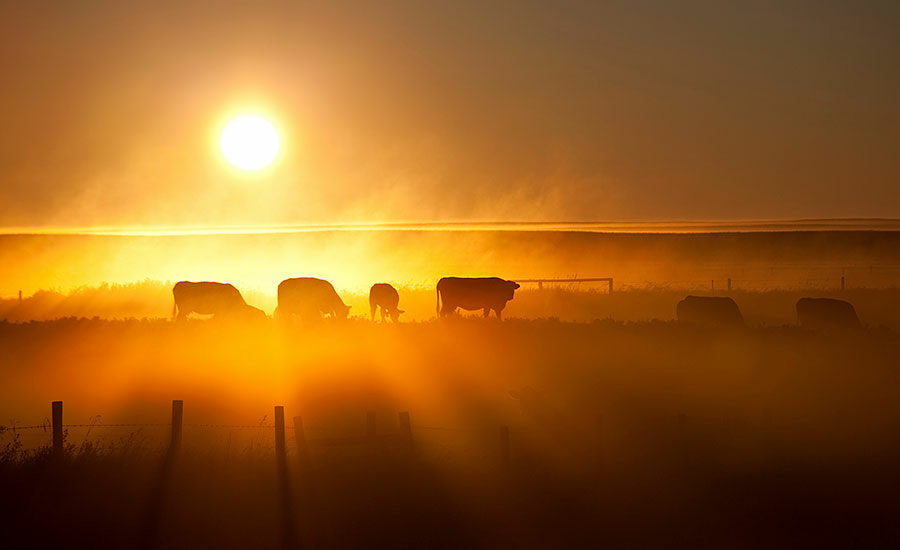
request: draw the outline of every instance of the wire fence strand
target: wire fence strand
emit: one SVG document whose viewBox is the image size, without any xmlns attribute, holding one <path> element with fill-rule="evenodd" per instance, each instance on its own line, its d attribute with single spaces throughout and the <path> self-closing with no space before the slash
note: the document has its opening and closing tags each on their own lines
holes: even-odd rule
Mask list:
<svg viewBox="0 0 900 550">
<path fill-rule="evenodd" d="M 146 427 L 167 428 L 172 427 L 171 423 L 78 423 L 74 424 L 63 424 L 62 428 L 141 428 Z M 193 423 L 184 423 L 183 428 L 206 429 L 275 429 L 275 424 L 215 424 Z M 16 425 L 6 426 L 0 426 L 0 432 L 8 431 L 12 432 L 39 429 L 47 431 L 53 429 L 50 423 L 43 424 L 20 426 Z M 475 432 L 479 430 L 423 425 L 412 425 L 412 429 L 421 430 L 453 432 Z M 294 426 L 285 424 L 285 430 L 293 430 Z"/>
<path fill-rule="evenodd" d="M 143 427 L 171 427 L 172 423 L 89 423 L 87 424 L 63 424 L 62 428 L 120 428 Z M 274 429 L 275 425 L 263 424 L 248 425 L 246 424 L 205 424 L 183 423 L 184 427 L 207 429 Z M 39 429 L 49 430 L 53 427 L 49 423 L 47 424 L 20 426 L 15 425 L 9 426 L 0 426 L 0 432 L 5 431 L 13 431 Z M 294 427 L 292 426 L 285 426 L 286 429 Z"/>
</svg>

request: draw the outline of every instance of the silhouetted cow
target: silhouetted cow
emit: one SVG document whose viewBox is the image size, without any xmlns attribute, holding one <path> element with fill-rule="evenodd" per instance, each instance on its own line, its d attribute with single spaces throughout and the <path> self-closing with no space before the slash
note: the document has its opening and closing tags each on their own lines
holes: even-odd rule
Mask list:
<svg viewBox="0 0 900 550">
<path fill-rule="evenodd" d="M 222 317 L 252 319 L 265 319 L 266 315 L 263 311 L 247 304 L 237 289 L 232 284 L 213 282 L 196 282 L 182 281 L 175 284 L 173 288 L 174 305 L 173 310 L 173 318 L 180 320 L 185 319 L 190 313 L 205 314 L 211 314 L 218 318 Z"/>
<path fill-rule="evenodd" d="M 860 328 L 860 321 L 852 304 L 844 300 L 824 298 L 807 298 L 800 298 L 796 304 L 797 320 L 799 325 L 805 328 L 817 329 L 838 328 Z"/>
<path fill-rule="evenodd" d="M 277 287 L 277 307 L 274 314 L 278 318 L 285 319 L 292 315 L 297 315 L 305 319 L 318 319 L 324 314 L 346 319 L 349 313 L 350 307 L 344 304 L 331 283 L 325 280 L 310 277 L 284 279 Z"/>
<path fill-rule="evenodd" d="M 371 312 L 371 319 L 374 320 L 377 307 L 381 307 L 381 319 L 384 323 L 386 315 L 390 317 L 393 322 L 398 322 L 398 315 L 405 312 L 398 309 L 399 299 L 399 295 L 396 289 L 389 284 L 383 283 L 376 283 L 370 288 L 369 301 Z"/>
<path fill-rule="evenodd" d="M 453 314 L 459 308 L 470 311 L 482 309 L 485 318 L 489 316 L 491 310 L 495 311 L 498 318 L 501 318 L 501 312 L 505 307 L 507 302 L 513 299 L 515 290 L 521 286 L 514 282 L 495 277 L 487 278 L 468 278 L 446 277 L 439 280 L 436 288 L 437 300 L 436 312 L 442 317 Z"/>
<path fill-rule="evenodd" d="M 688 296 L 676 305 L 676 316 L 678 321 L 706 325 L 733 326 L 744 326 L 744 319 L 735 301 L 729 297 L 710 297 Z"/>
</svg>

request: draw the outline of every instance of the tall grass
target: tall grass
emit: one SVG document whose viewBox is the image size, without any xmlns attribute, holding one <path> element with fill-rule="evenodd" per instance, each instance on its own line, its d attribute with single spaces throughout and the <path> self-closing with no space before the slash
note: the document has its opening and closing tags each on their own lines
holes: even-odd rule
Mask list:
<svg viewBox="0 0 900 550">
<path fill-rule="evenodd" d="M 544 318 L 586 322 L 610 318 L 621 321 L 670 320 L 674 318 L 675 304 L 687 294 L 714 295 L 728 295 L 736 300 L 750 325 L 776 326 L 796 323 L 794 304 L 801 297 L 833 297 L 847 300 L 854 304 L 862 321 L 867 325 L 900 328 L 900 288 L 811 289 L 735 290 L 731 292 L 649 285 L 618 290 L 611 295 L 603 288 L 573 285 L 557 286 L 548 284 L 542 290 L 532 286 L 520 289 L 504 311 L 505 316 L 531 319 Z M 51 291 L 40 291 L 23 299 L 22 304 L 16 299 L 0 300 L 0 319 L 16 322 L 74 317 L 113 319 L 144 318 L 159 319 L 170 318 L 172 313 L 172 283 L 146 280 L 140 282 L 124 284 L 106 284 L 95 287 L 81 287 L 67 294 Z M 400 320 L 423 321 L 435 317 L 435 290 L 429 286 L 400 286 L 401 308 L 406 311 Z M 246 302 L 265 309 L 270 315 L 277 304 L 273 289 L 266 290 L 241 288 Z M 342 300 L 352 306 L 351 317 L 369 318 L 368 294 L 341 291 Z M 482 315 L 479 310 L 465 315 Z"/>
<path fill-rule="evenodd" d="M 289 439 L 291 527 L 307 545 L 417 547 L 545 547 L 598 545 L 652 547 L 743 547 L 889 543 L 896 534 L 893 490 L 900 453 L 900 334 L 875 328 L 853 333 L 815 333 L 788 326 L 727 331 L 685 327 L 670 321 L 652 322 L 448 319 L 443 321 L 386 325 L 364 321 L 239 325 L 216 322 L 66 320 L 23 324 L 0 324 L 0 345 L 4 349 L 2 418 L 40 424 L 51 399 L 64 399 L 68 423 L 85 423 L 98 413 L 105 422 L 166 422 L 171 398 L 184 399 L 186 424 L 268 423 L 272 404 L 285 405 L 288 417 L 302 415 L 312 447 L 312 471 L 300 471 Z M 3 533 L 13 544 L 61 543 L 116 547 L 134 546 L 144 539 L 147 517 L 159 517 L 154 536 L 161 546 L 277 547 L 284 537 L 271 430 L 222 430 L 185 426 L 184 453 L 168 475 L 162 512 L 147 512 L 159 490 L 167 430 L 103 434 L 103 429 L 70 428 L 66 455 L 54 460 L 40 439 L 15 443 L 7 431 L 0 469 Z M 376 410 L 379 432 L 397 432 L 396 411 L 411 411 L 417 456 L 411 459 L 389 448 L 371 454 L 363 447 L 325 447 L 314 442 L 324 437 L 363 435 L 365 410 Z M 499 426 L 510 426 L 513 462 L 507 471 L 499 467 Z"/>
</svg>

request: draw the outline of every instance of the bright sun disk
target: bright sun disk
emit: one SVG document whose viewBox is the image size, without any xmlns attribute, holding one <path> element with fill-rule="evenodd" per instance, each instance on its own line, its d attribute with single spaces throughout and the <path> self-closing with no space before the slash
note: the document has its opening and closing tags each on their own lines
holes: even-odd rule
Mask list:
<svg viewBox="0 0 900 550">
<path fill-rule="evenodd" d="M 252 115 L 246 115 L 231 120 L 226 126 L 221 135 L 220 144 L 223 155 L 231 164 L 243 170 L 259 170 L 269 165 L 277 155 L 280 144 L 278 135 L 273 125 L 261 117 Z"/>
</svg>

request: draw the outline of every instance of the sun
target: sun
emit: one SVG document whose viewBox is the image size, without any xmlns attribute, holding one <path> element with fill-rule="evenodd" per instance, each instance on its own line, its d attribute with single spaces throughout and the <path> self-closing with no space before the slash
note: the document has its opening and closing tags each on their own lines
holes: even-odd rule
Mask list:
<svg viewBox="0 0 900 550">
<path fill-rule="evenodd" d="M 279 137 L 273 125 L 263 118 L 253 115 L 246 115 L 232 119 L 225 127 L 221 135 L 220 142 L 221 150 L 227 161 L 239 169 L 251 171 L 263 169 L 275 159 L 279 151 L 280 143 Z"/>
</svg>

